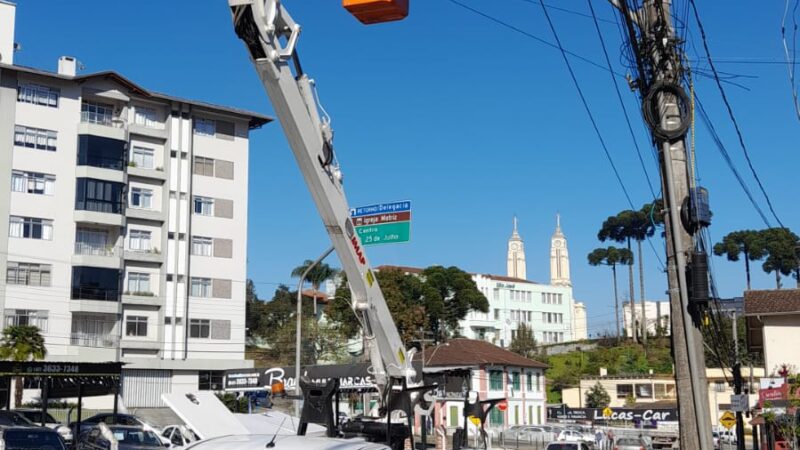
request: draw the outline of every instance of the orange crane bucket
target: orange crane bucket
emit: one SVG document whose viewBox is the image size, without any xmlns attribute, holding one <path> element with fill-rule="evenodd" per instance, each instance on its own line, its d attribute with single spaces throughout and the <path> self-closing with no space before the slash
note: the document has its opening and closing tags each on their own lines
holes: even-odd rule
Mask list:
<svg viewBox="0 0 800 450">
<path fill-rule="evenodd" d="M 354 16 L 360 21 L 365 24 L 370 24 L 401 20 L 405 18 L 408 14 L 409 8 L 409 0 L 343 0 L 343 6 Z"/>
</svg>

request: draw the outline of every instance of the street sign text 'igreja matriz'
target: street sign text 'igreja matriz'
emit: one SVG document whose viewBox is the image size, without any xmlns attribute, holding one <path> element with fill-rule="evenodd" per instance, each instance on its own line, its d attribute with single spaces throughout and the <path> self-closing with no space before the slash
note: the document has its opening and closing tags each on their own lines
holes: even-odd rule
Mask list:
<svg viewBox="0 0 800 450">
<path fill-rule="evenodd" d="M 351 218 L 362 244 L 366 246 L 371 245 L 406 242 L 410 240 L 411 201 L 398 201 L 353 208 L 350 211 Z"/>
</svg>

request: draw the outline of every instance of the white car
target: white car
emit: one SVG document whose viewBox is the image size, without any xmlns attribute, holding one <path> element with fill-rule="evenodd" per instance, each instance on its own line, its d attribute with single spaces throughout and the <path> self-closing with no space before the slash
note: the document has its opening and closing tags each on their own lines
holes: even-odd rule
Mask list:
<svg viewBox="0 0 800 450">
<path fill-rule="evenodd" d="M 271 448 L 289 450 L 391 450 L 388 445 L 366 442 L 361 438 L 347 439 L 290 435 L 276 435 L 250 434 L 248 435 L 232 435 L 206 439 L 189 445 L 185 450 L 263 450 Z"/>
<path fill-rule="evenodd" d="M 160 435 L 160 437 L 170 449 L 182 449 L 190 444 L 200 440 L 198 436 L 193 431 L 187 427 L 182 425 L 172 425 L 165 427 Z"/>
<path fill-rule="evenodd" d="M 560 432 L 557 438 L 558 441 L 573 442 L 593 442 L 593 437 L 589 438 L 583 433 L 579 431 L 566 429 Z"/>
<path fill-rule="evenodd" d="M 735 431 L 731 430 L 722 430 L 719 432 L 720 440 L 721 442 L 731 444 L 735 444 L 737 441 L 737 437 Z"/>
</svg>

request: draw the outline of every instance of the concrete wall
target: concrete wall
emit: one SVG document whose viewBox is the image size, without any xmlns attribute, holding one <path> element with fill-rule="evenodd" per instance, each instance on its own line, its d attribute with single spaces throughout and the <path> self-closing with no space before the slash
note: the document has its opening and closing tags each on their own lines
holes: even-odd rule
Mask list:
<svg viewBox="0 0 800 450">
<path fill-rule="evenodd" d="M 790 314 L 792 315 L 768 316 L 760 316 L 763 323 L 764 349 L 765 368 L 768 373 L 776 373 L 782 364 L 788 364 L 794 366 L 796 371 L 800 369 L 800 345 L 795 344 L 800 341 L 800 314 Z"/>
</svg>

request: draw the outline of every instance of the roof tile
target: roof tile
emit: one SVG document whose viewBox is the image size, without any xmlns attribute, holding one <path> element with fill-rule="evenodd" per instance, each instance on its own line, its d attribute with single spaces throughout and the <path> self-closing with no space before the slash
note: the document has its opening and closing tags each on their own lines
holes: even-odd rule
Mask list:
<svg viewBox="0 0 800 450">
<path fill-rule="evenodd" d="M 429 367 L 444 366 L 465 366 L 500 365 L 537 368 L 548 368 L 547 364 L 527 358 L 484 341 L 461 338 L 457 338 L 431 348 L 425 349 L 424 355 L 417 355 L 417 358 L 424 356 L 425 360 L 425 366 Z"/>
<path fill-rule="evenodd" d="M 744 296 L 744 305 L 745 315 L 761 315 L 785 313 L 800 313 L 800 289 L 782 289 L 778 290 L 755 290 L 745 291 Z"/>
</svg>

